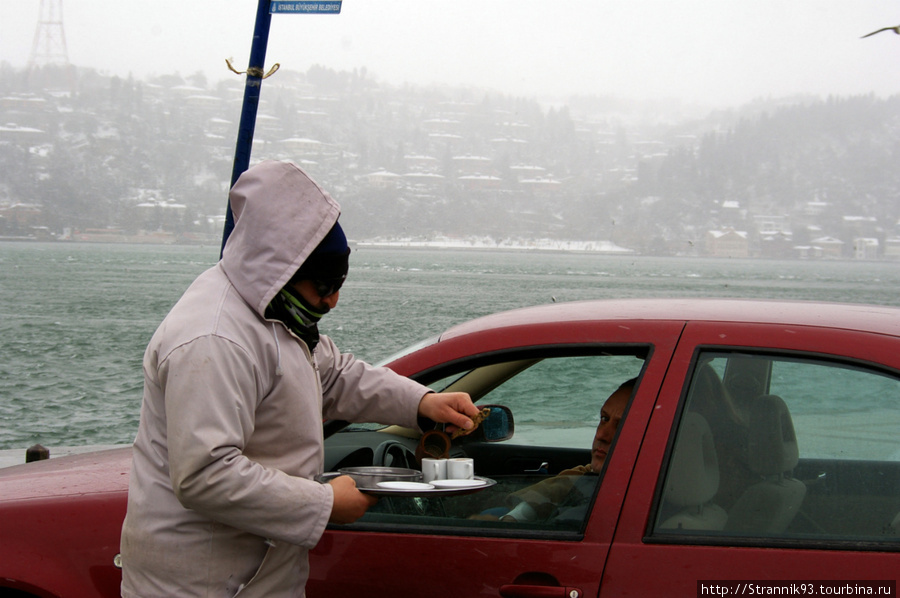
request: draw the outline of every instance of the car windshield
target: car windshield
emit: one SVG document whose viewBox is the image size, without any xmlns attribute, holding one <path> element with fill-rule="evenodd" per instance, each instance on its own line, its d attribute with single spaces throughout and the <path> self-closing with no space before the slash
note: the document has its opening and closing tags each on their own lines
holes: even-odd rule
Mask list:
<svg viewBox="0 0 900 598">
<path fill-rule="evenodd" d="M 440 335 L 436 335 L 412 344 L 389 356 L 379 361 L 376 365 L 382 366 L 397 360 L 401 358 L 438 342 L 440 338 Z"/>
</svg>

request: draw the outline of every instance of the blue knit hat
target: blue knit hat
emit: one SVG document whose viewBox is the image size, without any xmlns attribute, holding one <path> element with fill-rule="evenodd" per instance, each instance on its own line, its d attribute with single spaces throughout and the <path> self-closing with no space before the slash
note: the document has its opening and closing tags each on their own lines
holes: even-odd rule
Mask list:
<svg viewBox="0 0 900 598">
<path fill-rule="evenodd" d="M 349 259 L 350 249 L 345 234 L 337 221 L 329 232 L 300 267 L 292 279 L 294 281 L 306 279 L 313 280 L 332 280 L 346 277 L 349 269 Z"/>
<path fill-rule="evenodd" d="M 319 253 L 334 253 L 343 254 L 349 251 L 348 243 L 344 232 L 338 222 L 335 222 L 334 226 L 316 248 L 311 255 Z"/>
</svg>

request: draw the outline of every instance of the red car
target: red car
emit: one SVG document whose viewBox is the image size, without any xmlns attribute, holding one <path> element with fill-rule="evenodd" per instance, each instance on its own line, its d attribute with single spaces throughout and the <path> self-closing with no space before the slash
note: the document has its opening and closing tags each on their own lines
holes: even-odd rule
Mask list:
<svg viewBox="0 0 900 598">
<path fill-rule="evenodd" d="M 330 527 L 311 556 L 308 596 L 686 596 L 746 594 L 894 595 L 900 561 L 900 308 L 856 305 L 691 299 L 606 301 L 550 305 L 497 314 L 460 325 L 389 360 L 389 366 L 436 389 L 466 390 L 481 404 L 497 405 L 498 420 L 452 442 L 448 455 L 473 457 L 476 474 L 496 483 L 476 492 L 385 495 L 357 524 Z M 120 526 L 124 515 L 130 452 L 122 449 L 0 469 L 0 586 L 39 596 L 117 596 L 120 577 L 116 564 Z M 411 430 L 327 422 L 326 470 L 369 465 L 416 467 L 421 438 Z M 631 377 L 638 379 L 602 470 L 573 478 L 567 493 L 539 504 L 518 497 L 566 469 L 591 462 L 591 445 L 605 398 Z M 520 522 L 497 518 L 523 499 L 533 516 Z"/>
</svg>

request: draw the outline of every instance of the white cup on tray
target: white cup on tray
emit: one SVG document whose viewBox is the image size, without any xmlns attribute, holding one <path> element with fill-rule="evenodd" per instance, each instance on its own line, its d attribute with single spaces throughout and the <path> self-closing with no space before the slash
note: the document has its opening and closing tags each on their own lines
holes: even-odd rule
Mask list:
<svg viewBox="0 0 900 598">
<path fill-rule="evenodd" d="M 447 479 L 458 479 L 469 480 L 474 479 L 474 460 L 471 458 L 453 458 L 448 460 L 447 465 Z"/>
<path fill-rule="evenodd" d="M 422 467 L 423 481 L 429 483 L 435 480 L 440 480 L 447 479 L 448 475 L 448 459 L 424 458 L 422 460 Z"/>
</svg>

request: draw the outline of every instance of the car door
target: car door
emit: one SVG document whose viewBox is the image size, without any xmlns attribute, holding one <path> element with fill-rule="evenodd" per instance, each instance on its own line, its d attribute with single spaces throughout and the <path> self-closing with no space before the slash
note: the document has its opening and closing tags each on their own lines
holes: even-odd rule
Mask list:
<svg viewBox="0 0 900 598">
<path fill-rule="evenodd" d="M 509 405 L 516 417 L 516 436 L 493 447 L 474 442 L 461 445 L 467 454 L 475 455 L 476 473 L 495 477 L 506 490 L 549 478 L 574 463 L 590 462 L 590 445 L 603 398 L 627 377 L 640 377 L 602 473 L 578 480 L 589 488 L 579 502 L 556 505 L 548 519 L 513 523 L 488 519 L 494 510 L 509 503 L 487 498 L 489 491 L 435 502 L 428 499 L 381 500 L 361 521 L 349 526 L 331 526 L 312 554 L 308 596 L 595 596 L 633 466 L 681 324 L 670 323 L 658 330 L 656 338 L 642 335 L 640 322 L 631 327 L 619 323 L 591 334 L 611 341 L 549 347 L 519 347 L 505 351 L 492 351 L 489 364 L 535 362 L 485 394 L 480 402 Z M 444 372 L 449 381 L 475 368 L 465 360 L 457 360 L 455 370 Z M 519 398 L 542 406 L 543 420 L 523 406 Z M 574 383 L 575 371 L 595 373 L 600 377 Z M 573 405 L 588 398 L 590 415 L 575 411 Z M 483 367 L 486 356 L 474 356 L 472 361 Z M 607 363 L 628 360 L 635 363 L 607 367 Z"/>
<path fill-rule="evenodd" d="M 635 595 L 694 596 L 716 592 L 822 591 L 825 586 L 832 592 L 851 586 L 864 594 L 892 586 L 900 563 L 900 448 L 895 433 L 900 423 L 900 349 L 896 338 L 877 334 L 814 327 L 749 324 L 692 323 L 687 326 L 662 386 L 627 495 L 600 588 L 600 596 Z M 693 461 L 718 464 L 714 467 L 686 465 L 693 450 L 702 457 Z M 721 396 L 717 409 L 709 409 L 709 396 Z M 645 563 L 653 563 L 653 575 L 641 574 Z"/>
</svg>

